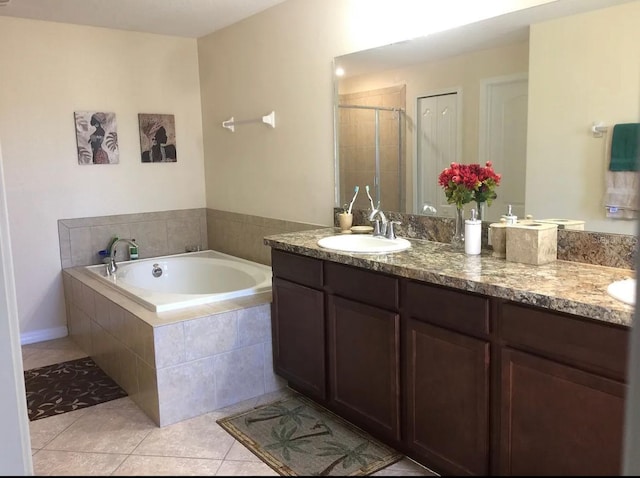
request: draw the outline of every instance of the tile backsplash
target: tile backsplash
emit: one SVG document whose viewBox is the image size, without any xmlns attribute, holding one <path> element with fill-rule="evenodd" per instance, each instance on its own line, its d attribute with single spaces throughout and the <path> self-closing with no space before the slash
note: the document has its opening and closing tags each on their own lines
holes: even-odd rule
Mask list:
<svg viewBox="0 0 640 478">
<path fill-rule="evenodd" d="M 637 249 L 637 236 L 631 235 L 558 229 L 558 259 L 562 260 L 635 270 L 635 256 Z M 387 212 L 387 219 L 402 222 L 396 229 L 397 235 L 412 238 L 423 239 L 448 243 L 454 231 L 454 218 L 448 218 L 392 212 Z M 354 216 L 353 225 L 368 225 L 368 210 L 353 210 Z M 484 222 L 482 226 L 482 248 L 490 248 L 488 241 L 488 228 L 489 222 Z M 338 226 L 338 214 L 342 212 L 342 208 L 334 208 L 334 226 Z"/>
<path fill-rule="evenodd" d="M 327 227 L 327 225 L 309 224 L 204 208 L 69 219 L 59 219 L 58 224 L 60 251 L 62 268 L 99 264 L 101 259 L 97 252 L 106 248 L 113 236 L 135 239 L 139 246 L 139 259 L 187 252 L 187 248 L 194 246 L 204 249 L 211 249 L 263 264 L 271 265 L 270 248 L 263 243 L 263 238 L 268 235 Z M 122 243 L 117 254 L 117 260 L 128 260 L 128 244 Z"/>
<path fill-rule="evenodd" d="M 264 264 L 270 265 L 270 248 L 264 245 L 263 238 L 268 235 L 320 228 L 328 226 L 275 219 L 207 208 L 190 209 L 70 219 L 59 219 L 58 224 L 62 268 L 100 264 L 99 251 L 106 248 L 113 236 L 136 239 L 139 246 L 139 258 L 145 258 L 186 252 L 186 247 L 195 245 L 203 249 L 211 249 Z M 558 230 L 558 259 L 635 270 L 635 256 L 637 249 L 637 236 L 631 235 L 566 230 Z M 429 216 L 389 212 L 388 218 L 402 223 L 395 228 L 399 236 L 449 243 L 453 230 L 453 219 Z M 355 209 L 353 225 L 368 225 L 367 210 Z M 482 248 L 488 248 L 488 223 L 484 222 L 482 232 Z M 118 252 L 118 260 L 128 260 L 127 246 L 123 243 L 121 247 L 123 252 Z M 338 226 L 337 215 L 342 209 L 334 208 L 334 226 Z"/>
<path fill-rule="evenodd" d="M 209 248 L 221 252 L 263 264 L 271 266 L 271 249 L 263 243 L 263 238 L 269 235 L 321 228 L 331 226 L 305 223 L 263 217 L 212 209 L 207 209 L 207 221 L 209 244 Z"/>
<path fill-rule="evenodd" d="M 139 246 L 139 259 L 186 252 L 186 246 L 198 245 L 202 250 L 208 247 L 206 208 L 190 209 L 70 219 L 59 219 L 58 224 L 61 260 L 62 268 L 98 264 L 102 261 L 97 252 L 107 248 L 112 237 L 135 239 Z M 128 260 L 128 246 L 122 242 L 116 256 L 118 260 Z"/>
</svg>

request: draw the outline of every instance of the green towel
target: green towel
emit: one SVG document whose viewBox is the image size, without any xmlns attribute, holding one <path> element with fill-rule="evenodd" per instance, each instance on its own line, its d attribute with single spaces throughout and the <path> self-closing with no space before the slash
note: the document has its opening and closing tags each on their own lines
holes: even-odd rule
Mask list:
<svg viewBox="0 0 640 478">
<path fill-rule="evenodd" d="M 628 123 L 624 124 L 616 124 L 613 129 L 611 144 L 611 158 L 609 166 L 609 171 L 637 171 L 640 160 L 640 123 Z"/>
</svg>

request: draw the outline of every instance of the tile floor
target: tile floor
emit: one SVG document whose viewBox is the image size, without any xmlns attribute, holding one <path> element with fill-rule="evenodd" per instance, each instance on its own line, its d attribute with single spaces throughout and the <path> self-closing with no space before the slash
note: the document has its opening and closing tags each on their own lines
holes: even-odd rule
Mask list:
<svg viewBox="0 0 640 478">
<path fill-rule="evenodd" d="M 288 392 L 280 391 L 243 402 L 239 404 L 161 428 L 157 426 L 127 397 L 80 410 L 30 422 L 31 448 L 35 475 L 120 476 L 187 475 L 236 476 L 279 476 L 274 471 L 238 442 L 216 423 L 217 419 L 275 400 Z M 22 346 L 23 368 L 29 369 L 86 356 L 69 337 Z M 435 476 L 431 471 L 406 458 L 376 473 L 375 476 Z"/>
</svg>

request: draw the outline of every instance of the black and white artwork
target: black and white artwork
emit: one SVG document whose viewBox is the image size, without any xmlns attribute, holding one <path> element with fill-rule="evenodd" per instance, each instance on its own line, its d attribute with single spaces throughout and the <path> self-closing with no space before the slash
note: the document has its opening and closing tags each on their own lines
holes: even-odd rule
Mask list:
<svg viewBox="0 0 640 478">
<path fill-rule="evenodd" d="M 115 113 L 95 111 L 88 112 L 74 112 L 75 119 L 76 135 L 78 155 L 78 163 L 82 165 L 93 164 L 115 164 L 119 162 L 119 153 L 116 120 Z"/>
<path fill-rule="evenodd" d="M 141 160 L 143 163 L 158 162 L 177 162 L 177 153 L 175 135 L 175 122 L 174 115 L 166 114 L 139 114 L 139 126 L 141 149 Z"/>
</svg>

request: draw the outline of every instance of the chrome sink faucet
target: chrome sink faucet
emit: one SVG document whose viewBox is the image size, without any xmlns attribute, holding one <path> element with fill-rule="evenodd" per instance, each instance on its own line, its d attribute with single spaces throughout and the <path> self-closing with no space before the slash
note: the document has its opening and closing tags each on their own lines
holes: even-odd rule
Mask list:
<svg viewBox="0 0 640 478">
<path fill-rule="evenodd" d="M 373 236 L 381 236 L 391 240 L 397 239 L 395 234 L 394 225 L 400 225 L 401 221 L 389 220 L 380 208 L 380 204 L 378 202 L 378 207 L 371 212 L 369 216 L 369 221 L 375 221 L 374 225 Z M 376 219 L 377 216 L 380 219 Z"/>
<path fill-rule="evenodd" d="M 107 264 L 106 269 L 107 275 L 111 275 L 115 273 L 117 269 L 116 258 L 116 245 L 120 242 L 126 242 L 130 245 L 134 247 L 139 247 L 133 240 L 129 239 L 118 239 L 112 243 L 109 252 L 109 261 Z"/>
<path fill-rule="evenodd" d="M 388 220 L 383 212 L 380 207 L 380 202 L 378 202 L 378 206 L 372 210 L 369 216 L 369 221 L 375 221 L 373 235 L 376 236 L 385 236 L 387 231 Z M 376 219 L 377 216 L 380 219 Z"/>
</svg>

